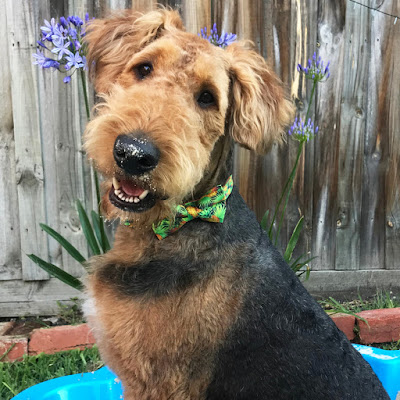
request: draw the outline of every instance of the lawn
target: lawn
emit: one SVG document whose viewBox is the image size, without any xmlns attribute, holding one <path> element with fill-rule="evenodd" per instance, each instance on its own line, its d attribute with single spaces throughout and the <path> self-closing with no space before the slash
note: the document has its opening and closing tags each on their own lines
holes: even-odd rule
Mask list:
<svg viewBox="0 0 400 400">
<path fill-rule="evenodd" d="M 9 363 L 7 362 L 0 362 L 0 400 L 9 400 L 24 389 L 46 380 L 68 375 L 94 371 L 103 366 L 97 347 L 81 351 L 79 350 L 73 350 L 50 355 L 43 354 L 36 356 L 25 356 L 22 361 Z"/>
</svg>

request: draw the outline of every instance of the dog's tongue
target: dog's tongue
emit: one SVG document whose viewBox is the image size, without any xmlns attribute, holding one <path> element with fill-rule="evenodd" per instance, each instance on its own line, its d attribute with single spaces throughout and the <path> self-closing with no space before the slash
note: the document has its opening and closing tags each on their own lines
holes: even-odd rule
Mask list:
<svg viewBox="0 0 400 400">
<path fill-rule="evenodd" d="M 122 188 L 122 189 L 127 195 L 131 196 L 138 197 L 143 193 L 144 189 L 143 189 L 131 182 L 123 180 L 122 179 L 120 183 Z"/>
</svg>

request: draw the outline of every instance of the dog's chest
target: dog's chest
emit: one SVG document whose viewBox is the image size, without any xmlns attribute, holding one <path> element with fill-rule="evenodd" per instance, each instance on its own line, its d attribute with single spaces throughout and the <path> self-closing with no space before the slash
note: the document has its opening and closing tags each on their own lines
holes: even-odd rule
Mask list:
<svg viewBox="0 0 400 400">
<path fill-rule="evenodd" d="M 215 354 L 238 315 L 242 301 L 243 286 L 238 283 L 238 273 L 235 269 L 222 267 L 216 274 L 204 281 L 168 295 L 146 298 L 137 295 L 133 296 L 121 295 L 112 284 L 106 284 L 95 275 L 90 278 L 89 290 L 95 301 L 96 315 L 92 319 L 102 354 L 108 364 L 121 378 L 125 386 L 127 381 L 136 398 L 163 399 L 172 395 L 177 399 L 201 398 L 199 394 L 204 393 L 211 377 Z"/>
</svg>

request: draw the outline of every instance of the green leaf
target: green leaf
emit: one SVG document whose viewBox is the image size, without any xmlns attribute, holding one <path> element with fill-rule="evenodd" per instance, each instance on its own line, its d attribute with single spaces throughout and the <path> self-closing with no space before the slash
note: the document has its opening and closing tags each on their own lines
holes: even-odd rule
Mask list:
<svg viewBox="0 0 400 400">
<path fill-rule="evenodd" d="M 269 215 L 269 210 L 267 210 L 264 215 L 260 223 L 261 226 L 263 230 L 266 230 L 267 228 L 268 219 Z"/>
<path fill-rule="evenodd" d="M 104 222 L 100 215 L 99 216 L 99 220 L 101 237 L 102 241 L 101 240 L 102 246 L 102 248 L 104 253 L 108 252 L 111 248 L 109 241 L 106 234 L 104 226 Z"/>
<path fill-rule="evenodd" d="M 294 249 L 298 241 L 303 225 L 304 221 L 304 217 L 302 216 L 299 220 L 297 224 L 287 245 L 286 252 L 285 250 L 284 257 L 285 261 L 289 263 L 290 259 L 291 260 Z"/>
<path fill-rule="evenodd" d="M 110 245 L 104 229 L 104 223 L 102 219 L 99 215 L 98 213 L 93 210 L 91 212 L 91 216 L 93 228 L 96 235 L 97 240 L 100 245 L 102 249 L 103 253 L 106 253 L 109 249 L 110 251 Z"/>
<path fill-rule="evenodd" d="M 93 173 L 95 182 L 96 196 L 98 207 L 98 211 L 100 215 L 100 204 L 101 200 L 100 189 L 99 180 L 97 172 L 95 169 L 93 169 Z"/>
<path fill-rule="evenodd" d="M 369 324 L 367 320 L 357 314 L 346 308 L 336 300 L 334 298 L 330 297 L 329 296 L 329 301 L 327 301 L 333 309 L 333 313 L 344 313 L 353 316 L 358 319 L 362 321 L 367 324 L 368 327 L 369 325 Z"/>
<path fill-rule="evenodd" d="M 294 272 L 297 272 L 304 266 L 314 259 L 318 257 L 316 256 L 309 258 L 303 262 L 295 264 L 294 262 L 292 265 L 292 267 L 291 267 Z"/>
<path fill-rule="evenodd" d="M 99 216 L 93 209 L 91 212 L 91 218 L 94 232 L 96 236 L 98 243 L 102 244 L 100 228 Z"/>
<path fill-rule="evenodd" d="M 97 242 L 94 234 L 93 229 L 89 221 L 87 214 L 82 205 L 80 201 L 81 200 L 77 200 L 77 208 L 79 217 L 83 232 L 88 243 L 94 255 L 100 255 L 101 253 L 100 249 Z"/>
<path fill-rule="evenodd" d="M 294 268 L 307 253 L 304 253 L 298 257 L 290 266 L 291 269 L 296 272 Z"/>
<path fill-rule="evenodd" d="M 83 290 L 83 286 L 81 281 L 53 264 L 47 262 L 33 254 L 29 254 L 28 257 L 35 263 L 40 267 L 51 275 L 55 277 L 63 282 L 76 289 L 81 291 Z"/>
<path fill-rule="evenodd" d="M 299 160 L 303 149 L 304 142 L 300 142 L 299 145 L 296 160 L 294 166 L 288 179 L 282 192 L 281 196 L 279 200 L 272 219 L 268 233 L 271 240 L 272 240 L 272 230 L 274 225 L 275 219 L 280 208 L 282 201 L 286 194 L 286 198 L 283 209 L 281 213 L 281 217 L 278 226 L 274 242 L 276 247 L 282 225 L 289 198 L 290 193 L 292 188 L 298 165 Z"/>
<path fill-rule="evenodd" d="M 86 260 L 80 252 L 68 241 L 60 234 L 47 225 L 41 223 L 40 225 L 43 230 L 57 241 L 75 260 L 82 264 L 83 264 L 87 261 Z"/>
</svg>

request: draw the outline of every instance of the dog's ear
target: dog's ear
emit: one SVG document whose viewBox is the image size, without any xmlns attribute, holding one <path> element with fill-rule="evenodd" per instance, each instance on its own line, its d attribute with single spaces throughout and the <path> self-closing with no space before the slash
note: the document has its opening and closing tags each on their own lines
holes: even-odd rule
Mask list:
<svg viewBox="0 0 400 400">
<path fill-rule="evenodd" d="M 282 141 L 285 126 L 289 124 L 294 114 L 294 106 L 285 98 L 283 84 L 276 75 L 268 66 L 263 58 L 252 49 L 252 42 L 243 41 L 230 44 L 225 50 L 228 56 L 231 79 L 231 93 L 230 106 L 227 123 L 231 135 L 235 141 L 244 147 L 264 154 L 273 143 Z"/>
<path fill-rule="evenodd" d="M 179 30 L 183 30 L 183 24 L 178 12 L 166 9 L 158 9 L 158 10 L 143 14 L 137 12 L 127 11 L 122 14 L 115 15 L 107 19 L 94 19 L 88 25 L 85 40 L 88 46 L 87 63 L 89 67 L 91 78 L 95 86 L 96 91 L 104 93 L 108 92 L 108 87 L 114 82 L 117 75 L 132 56 L 136 53 L 168 31 Z"/>
</svg>

